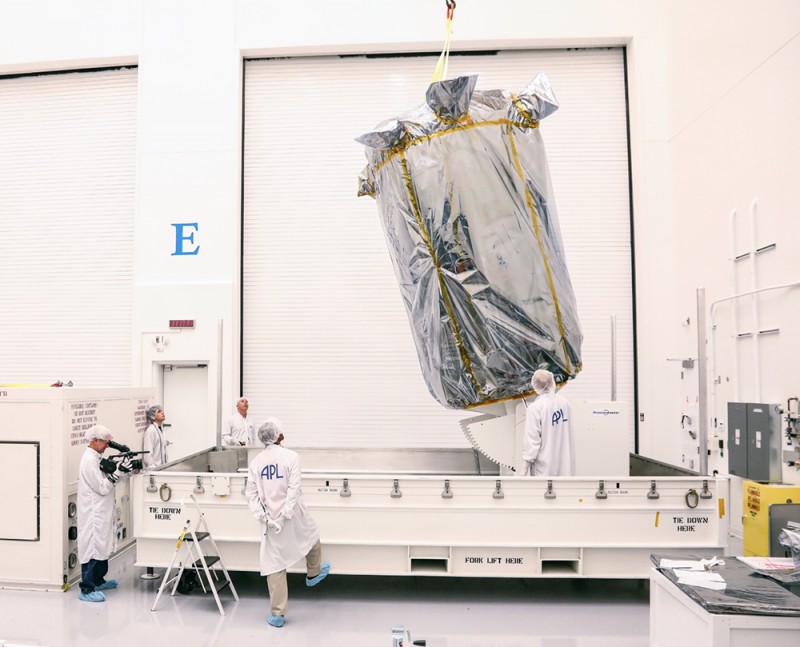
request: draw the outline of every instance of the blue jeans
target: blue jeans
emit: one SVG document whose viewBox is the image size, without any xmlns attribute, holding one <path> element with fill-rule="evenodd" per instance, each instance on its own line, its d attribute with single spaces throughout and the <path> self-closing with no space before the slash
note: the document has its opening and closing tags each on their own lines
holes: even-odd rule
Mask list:
<svg viewBox="0 0 800 647">
<path fill-rule="evenodd" d="M 89 593 L 94 591 L 96 587 L 102 585 L 105 581 L 104 577 L 108 571 L 108 560 L 100 560 L 90 559 L 88 563 L 81 563 L 82 578 L 79 585 L 83 593 Z"/>
</svg>

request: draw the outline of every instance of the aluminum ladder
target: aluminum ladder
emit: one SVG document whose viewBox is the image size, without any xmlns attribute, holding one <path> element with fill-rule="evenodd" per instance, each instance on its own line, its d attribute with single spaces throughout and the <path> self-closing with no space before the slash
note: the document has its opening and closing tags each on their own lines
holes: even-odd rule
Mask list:
<svg viewBox="0 0 800 647">
<path fill-rule="evenodd" d="M 211 591 L 222 616 L 226 615 L 218 593 L 229 587 L 235 600 L 240 600 L 228 572 L 219 554 L 219 550 L 208 528 L 205 517 L 195 496 L 191 494 L 190 496 L 198 513 L 198 520 L 194 525 L 188 518 L 178 540 L 175 553 L 172 561 L 164 576 L 151 611 L 155 611 L 162 593 L 172 583 L 172 589 L 170 595 L 174 597 L 184 572 L 194 572 L 204 592 Z M 180 565 L 177 574 L 170 579 L 170 575 L 177 561 Z M 211 552 L 207 555 L 203 548 L 204 544 L 208 546 Z M 183 509 L 184 502 L 180 501 Z"/>
</svg>

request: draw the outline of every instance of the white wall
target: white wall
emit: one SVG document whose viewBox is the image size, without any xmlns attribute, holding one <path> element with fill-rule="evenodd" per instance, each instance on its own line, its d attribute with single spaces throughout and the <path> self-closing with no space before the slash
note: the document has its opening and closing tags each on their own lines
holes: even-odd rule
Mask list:
<svg viewBox="0 0 800 647">
<path fill-rule="evenodd" d="M 757 247 L 775 242 L 777 249 L 757 256 L 758 288 L 800 280 L 800 263 L 791 243 L 800 234 L 800 222 L 793 208 L 794 189 L 800 128 L 793 114 L 800 91 L 795 81 L 800 55 L 800 5 L 794 1 L 762 3 L 754 16 L 753 5 L 742 2 L 681 2 L 671 2 L 665 25 L 666 57 L 669 62 L 668 88 L 667 151 L 664 178 L 636 205 L 640 406 L 647 420 L 640 428 L 643 452 L 677 462 L 680 458 L 674 432 L 679 433 L 681 399 L 693 402 L 697 395 L 697 368 L 685 371 L 682 381 L 680 364 L 665 362 L 665 357 L 698 357 L 695 288 L 704 285 L 708 304 L 732 295 L 730 213 L 736 208 L 737 255 L 752 247 L 749 208 L 755 197 L 758 203 Z M 730 302 L 716 306 L 713 333 L 716 366 L 709 364 L 710 417 L 725 423 L 727 401 L 760 401 L 784 403 L 799 392 L 794 366 L 798 359 L 800 288 L 767 293 L 760 297 L 759 329 L 780 328 L 780 333 L 760 338 L 760 367 L 755 367 L 753 339 L 734 341 Z M 753 330 L 751 298 L 740 300 L 738 333 Z M 753 289 L 750 260 L 737 263 L 738 291 Z M 784 480 L 800 482 L 796 469 L 784 468 Z M 716 454 L 709 467 L 724 468 L 726 458 Z M 724 434 L 722 426 L 709 431 Z"/>
<path fill-rule="evenodd" d="M 462 0 L 455 11 L 455 49 L 609 45 L 628 45 L 638 322 L 642 452 L 676 463 L 680 449 L 679 421 L 682 402 L 697 398 L 696 369 L 680 378 L 680 367 L 666 357 L 697 357 L 694 288 L 705 284 L 710 302 L 728 294 L 728 213 L 735 207 L 744 218 L 751 199 L 757 195 L 763 222 L 760 239 L 781 239 L 761 275 L 761 284 L 798 280 L 798 264 L 787 243 L 797 237 L 798 219 L 792 211 L 794 154 L 798 147 L 798 125 L 790 111 L 795 99 L 800 5 L 788 0 L 749 5 L 741 1 L 635 0 L 500 0 L 490 3 Z M 135 353 L 133 384 L 150 384 L 150 333 L 163 329 L 168 318 L 197 318 L 196 347 L 190 332 L 166 349 L 164 359 L 195 359 L 177 353 L 207 357 L 207 333 L 223 320 L 222 403 L 227 407 L 238 393 L 239 255 L 241 108 L 241 61 L 243 56 L 435 50 L 444 35 L 444 3 L 430 0 L 405 0 L 401 3 L 310 0 L 306 2 L 147 0 L 108 3 L 97 0 L 73 0 L 66 9 L 56 1 L 13 3 L 0 28 L 0 74 L 139 61 L 140 95 L 135 330 L 144 347 Z M 798 324 L 787 315 L 798 308 L 796 290 L 770 298 L 763 311 L 778 320 L 782 333 L 764 342 L 759 372 L 742 361 L 741 398 L 755 398 L 755 372 L 761 376 L 761 399 L 783 401 L 798 391 L 792 381 Z M 174 256 L 174 222 L 199 222 L 197 241 L 203 252 L 195 256 Z M 716 393 L 718 408 L 710 414 L 723 417 L 728 391 Z"/>
<path fill-rule="evenodd" d="M 673 394 L 697 396 L 697 370 L 686 372 L 686 380 L 681 383 L 677 366 L 664 368 L 663 355 L 697 357 L 695 289 L 704 285 L 708 304 L 735 294 L 731 280 L 732 230 L 737 241 L 735 254 L 776 242 L 777 248 L 756 256 L 756 282 L 751 259 L 736 263 L 737 292 L 800 281 L 800 262 L 794 243 L 800 238 L 800 221 L 795 207 L 797 155 L 800 144 L 800 128 L 795 115 L 800 93 L 796 80 L 800 54 L 800 4 L 787 0 L 752 5 L 741 1 L 696 3 L 683 0 L 672 3 L 666 26 L 669 65 L 669 180 L 662 195 L 675 249 L 665 250 L 637 239 L 638 272 L 652 277 L 651 289 L 665 297 L 639 309 L 641 408 L 648 412 L 648 423 L 640 428 L 644 451 L 676 462 L 680 450 L 675 441 L 680 413 Z M 717 304 L 709 324 L 709 390 L 712 443 L 726 435 L 726 402 L 731 401 L 783 403 L 800 392 L 796 369 L 800 354 L 800 287 L 767 292 L 758 298 L 758 324 L 756 328 L 751 298 Z M 742 479 L 731 477 L 731 532 L 742 533 Z M 736 333 L 777 328 L 781 332 L 759 338 L 757 361 L 754 338 L 735 340 Z M 728 456 L 713 452 L 708 468 L 725 470 Z M 783 481 L 800 484 L 800 471 L 783 465 Z M 756 199 L 755 245 L 750 207 Z M 738 324 L 733 326 L 733 303 L 737 303 Z M 680 325 L 687 316 L 692 321 L 688 327 Z M 639 248 L 650 250 L 646 258 L 639 253 Z"/>
</svg>

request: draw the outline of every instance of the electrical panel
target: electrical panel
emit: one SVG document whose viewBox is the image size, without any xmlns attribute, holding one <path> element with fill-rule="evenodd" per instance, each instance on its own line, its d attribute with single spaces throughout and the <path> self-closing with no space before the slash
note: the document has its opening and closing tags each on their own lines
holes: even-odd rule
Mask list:
<svg viewBox="0 0 800 647">
<path fill-rule="evenodd" d="M 800 469 L 800 398 L 796 397 L 788 398 L 785 419 L 785 442 L 783 456 L 784 460 L 789 467 L 796 470 Z"/>
<path fill-rule="evenodd" d="M 743 403 L 731 403 L 728 406 L 728 473 L 747 479 L 747 405 Z"/>
<path fill-rule="evenodd" d="M 728 403 L 728 470 L 730 474 L 755 481 L 764 482 L 778 482 L 782 481 L 781 442 L 781 410 L 780 405 L 752 403 Z"/>
</svg>

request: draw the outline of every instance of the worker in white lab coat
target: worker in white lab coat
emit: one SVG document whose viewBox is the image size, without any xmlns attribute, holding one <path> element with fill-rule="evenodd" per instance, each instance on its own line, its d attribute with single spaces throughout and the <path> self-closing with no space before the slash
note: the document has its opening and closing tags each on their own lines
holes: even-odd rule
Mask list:
<svg viewBox="0 0 800 647">
<path fill-rule="evenodd" d="M 321 549 L 317 524 L 311 517 L 303 501 L 301 490 L 301 470 L 298 454 L 279 445 L 284 438 L 280 421 L 271 417 L 258 430 L 258 439 L 266 448 L 250 462 L 246 491 L 250 511 L 259 522 L 262 536 L 260 556 L 261 574 L 267 577 L 271 608 L 268 623 L 275 627 L 283 627 L 288 599 L 286 569 L 304 558 L 307 572 L 306 585 L 312 588 L 328 575 L 330 564 L 321 562 Z"/>
<path fill-rule="evenodd" d="M 575 456 L 574 439 L 571 424 L 571 412 L 569 403 L 565 397 L 557 392 L 553 374 L 547 370 L 540 369 L 535 372 L 532 379 L 532 385 L 538 396 L 527 410 L 523 440 L 523 459 L 526 465 L 525 475 L 536 476 L 571 476 L 575 474 Z"/>
<path fill-rule="evenodd" d="M 88 446 L 80 461 L 77 487 L 78 553 L 82 575 L 79 599 L 91 602 L 101 602 L 106 600 L 103 591 L 116 588 L 119 583 L 114 579 L 105 580 L 109 557 L 116 547 L 114 486 L 120 479 L 129 476 L 131 467 L 130 459 L 126 459 L 110 474 L 101 469 L 102 456 L 112 438 L 109 428 L 101 425 L 95 425 L 86 431 L 85 436 Z"/>
<path fill-rule="evenodd" d="M 143 451 L 148 453 L 142 455 L 144 468 L 147 469 L 168 463 L 167 442 L 163 428 L 163 423 L 165 419 L 165 413 L 163 409 L 160 405 L 153 405 L 147 410 L 146 415 L 147 421 L 149 425 L 146 429 L 143 436 Z"/>
<path fill-rule="evenodd" d="M 249 405 L 247 398 L 241 397 L 237 402 L 236 407 L 237 411 L 227 420 L 222 432 L 222 444 L 229 446 L 252 446 L 257 444 L 255 434 L 254 423 L 247 416 Z"/>
</svg>

